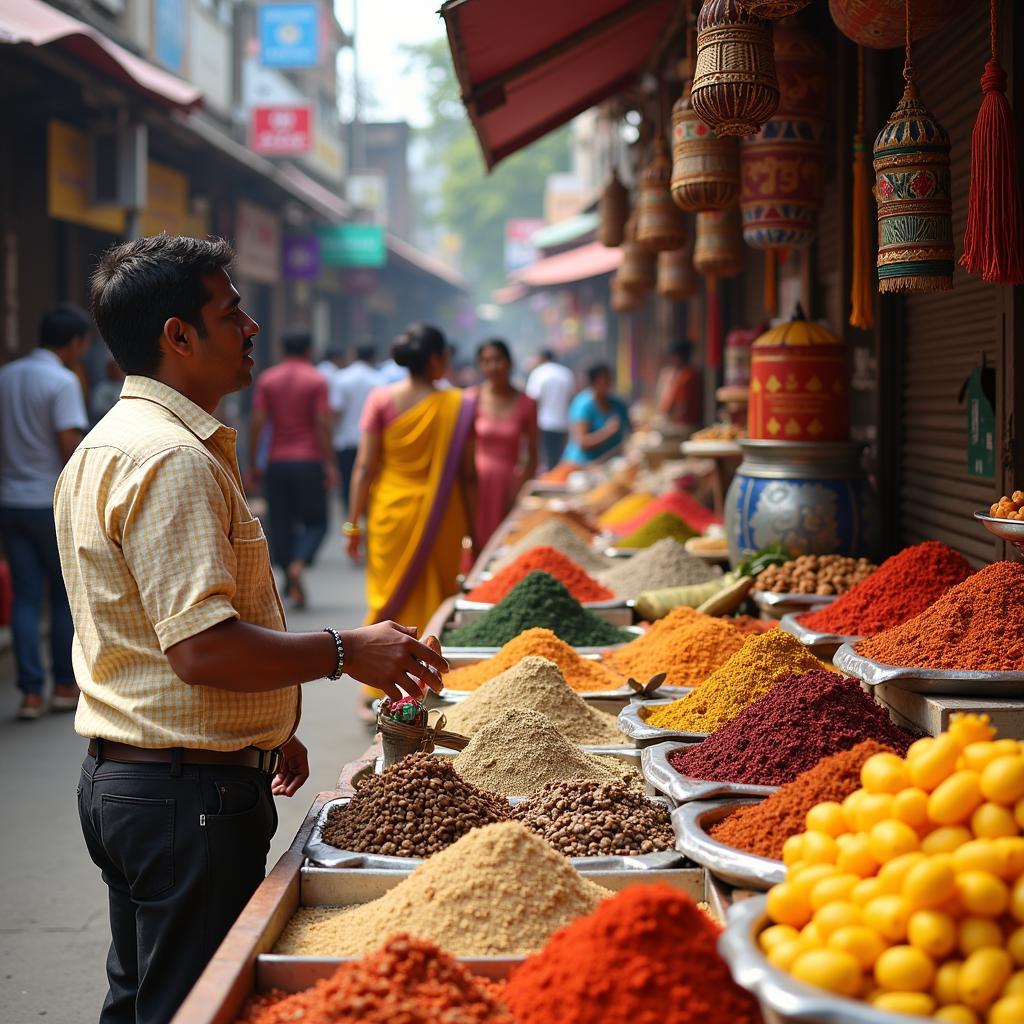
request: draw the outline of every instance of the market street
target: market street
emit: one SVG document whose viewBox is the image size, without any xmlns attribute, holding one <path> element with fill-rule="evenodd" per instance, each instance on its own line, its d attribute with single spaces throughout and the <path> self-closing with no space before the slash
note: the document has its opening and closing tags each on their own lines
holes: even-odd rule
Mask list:
<svg viewBox="0 0 1024 1024">
<path fill-rule="evenodd" d="M 0 656 L 3 709 L 0 715 L 0 768 L 6 780 L 4 807 L 8 827 L 0 831 L 0 861 L 5 867 L 0 884 L 0 905 L 5 907 L 0 932 L 0 957 L 3 961 L 0 1024 L 26 1024 L 43 1019 L 61 1024 L 95 1021 L 106 989 L 104 965 L 109 936 L 106 914 L 106 890 L 85 849 L 74 799 L 84 743 L 73 733 L 73 716 L 52 714 L 36 722 L 15 721 L 14 661 L 9 650 Z M 300 735 L 310 750 L 311 779 L 293 799 L 277 799 L 280 822 L 269 859 L 272 865 L 294 836 L 316 792 L 335 786 L 339 766 L 361 752 L 369 742 L 368 730 L 354 717 L 356 686 L 345 679 L 339 683 L 323 681 L 303 686 L 303 713 Z M 288 615 L 291 629 L 316 630 L 329 623 L 345 628 L 358 624 L 363 613 L 362 573 L 352 568 L 343 553 L 340 538 L 333 532 L 309 578 L 309 609 Z"/>
</svg>

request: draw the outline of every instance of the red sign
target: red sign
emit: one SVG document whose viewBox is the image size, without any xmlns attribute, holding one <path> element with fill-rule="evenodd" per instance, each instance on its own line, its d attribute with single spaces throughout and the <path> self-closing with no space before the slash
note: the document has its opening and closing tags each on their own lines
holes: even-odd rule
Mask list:
<svg viewBox="0 0 1024 1024">
<path fill-rule="evenodd" d="M 297 104 L 253 107 L 251 111 L 250 134 L 250 146 L 253 151 L 265 155 L 274 156 L 299 155 L 311 152 L 313 147 L 313 110 L 311 105 Z"/>
</svg>

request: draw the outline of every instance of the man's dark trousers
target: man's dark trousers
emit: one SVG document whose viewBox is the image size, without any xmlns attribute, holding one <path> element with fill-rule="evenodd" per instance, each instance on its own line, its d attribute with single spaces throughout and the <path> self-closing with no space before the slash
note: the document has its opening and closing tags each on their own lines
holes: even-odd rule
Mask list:
<svg viewBox="0 0 1024 1024">
<path fill-rule="evenodd" d="M 100 1024 L 168 1024 L 250 897 L 264 878 L 270 841 L 277 827 L 277 816 L 270 790 L 270 776 L 254 768 L 215 765 L 127 764 L 101 759 L 86 756 L 78 790 L 79 812 L 86 844 L 107 885 L 112 941 L 107 960 L 109 990 L 100 1015 Z"/>
</svg>

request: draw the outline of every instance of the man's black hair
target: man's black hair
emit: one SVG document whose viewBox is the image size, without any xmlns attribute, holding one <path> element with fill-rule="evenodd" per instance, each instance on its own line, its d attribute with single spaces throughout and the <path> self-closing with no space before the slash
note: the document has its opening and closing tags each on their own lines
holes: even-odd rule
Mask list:
<svg viewBox="0 0 1024 1024">
<path fill-rule="evenodd" d="M 543 361 L 555 361 L 556 357 L 552 349 L 544 348 L 539 351 L 539 358 Z"/>
<path fill-rule="evenodd" d="M 285 354 L 291 356 L 305 356 L 312 350 L 312 336 L 310 330 L 303 328 L 287 330 L 283 335 L 282 343 Z"/>
<path fill-rule="evenodd" d="M 370 344 L 363 344 L 358 346 L 355 350 L 356 359 L 363 362 L 372 363 L 376 360 L 376 349 L 374 345 Z"/>
<path fill-rule="evenodd" d="M 587 371 L 587 377 L 589 385 L 593 386 L 600 377 L 607 376 L 611 381 L 614 377 L 612 367 L 606 363 L 599 363 L 590 367 Z"/>
<path fill-rule="evenodd" d="M 98 328 L 118 364 L 126 374 L 153 375 L 161 363 L 160 338 L 167 320 L 176 316 L 206 335 L 200 309 L 212 298 L 202 279 L 230 267 L 236 255 L 230 245 L 222 238 L 196 239 L 162 233 L 116 245 L 104 253 L 91 277 L 91 309 Z"/>
<path fill-rule="evenodd" d="M 685 362 L 689 362 L 692 357 L 694 346 L 690 340 L 686 339 L 682 339 L 674 342 L 670 345 L 668 351 L 670 355 L 679 359 Z"/>
<path fill-rule="evenodd" d="M 75 338 L 88 335 L 94 328 L 87 311 L 72 303 L 66 302 L 58 304 L 44 314 L 40 321 L 38 335 L 38 344 L 42 347 L 50 349 L 62 349 Z"/>
</svg>

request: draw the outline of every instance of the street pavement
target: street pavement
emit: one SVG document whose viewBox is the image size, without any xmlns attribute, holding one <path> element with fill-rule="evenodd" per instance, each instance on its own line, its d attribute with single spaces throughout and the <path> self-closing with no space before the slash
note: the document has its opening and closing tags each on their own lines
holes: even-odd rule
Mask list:
<svg viewBox="0 0 1024 1024">
<path fill-rule="evenodd" d="M 0 1024 L 88 1024 L 97 1020 L 105 988 L 104 962 L 109 939 L 106 915 L 106 890 L 86 851 L 77 816 L 76 789 L 85 743 L 73 731 L 73 716 L 52 714 L 34 722 L 19 722 L 13 717 L 19 700 L 10 650 L 0 656 L 0 770 L 4 789 L 0 851 Z M 290 842 L 317 792 L 334 788 L 341 765 L 364 751 L 370 740 L 369 730 L 356 717 L 358 685 L 346 678 L 338 682 L 321 681 L 303 686 L 303 711 L 299 735 L 310 751 L 311 779 L 292 799 L 277 799 L 280 821 L 268 864 L 272 865 Z M 334 530 L 321 549 L 320 562 L 308 573 L 308 609 L 289 613 L 289 629 L 318 630 L 327 624 L 346 629 L 359 624 L 365 609 L 363 575 L 344 556 L 341 537 Z"/>
</svg>

